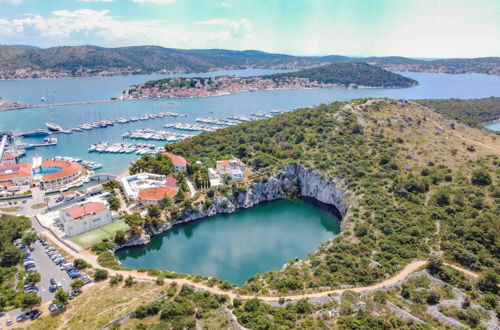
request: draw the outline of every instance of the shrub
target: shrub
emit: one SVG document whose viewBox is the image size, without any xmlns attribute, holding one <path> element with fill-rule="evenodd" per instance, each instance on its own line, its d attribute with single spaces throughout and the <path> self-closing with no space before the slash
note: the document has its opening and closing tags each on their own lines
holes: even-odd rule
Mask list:
<svg viewBox="0 0 500 330">
<path fill-rule="evenodd" d="M 106 280 L 108 277 L 108 271 L 104 269 L 96 269 L 93 276 L 95 282 Z"/>
</svg>

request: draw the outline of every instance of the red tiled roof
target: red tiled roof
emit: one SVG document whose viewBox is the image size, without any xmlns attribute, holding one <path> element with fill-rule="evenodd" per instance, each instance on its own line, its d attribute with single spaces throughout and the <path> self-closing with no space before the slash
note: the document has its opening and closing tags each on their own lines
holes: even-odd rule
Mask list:
<svg viewBox="0 0 500 330">
<path fill-rule="evenodd" d="M 175 196 L 177 193 L 177 189 L 172 187 L 156 187 L 154 188 L 147 188 L 139 192 L 139 198 L 142 200 L 153 200 L 158 201 L 162 199 L 162 198 L 166 196 L 171 197 Z"/>
<path fill-rule="evenodd" d="M 178 165 L 185 166 L 187 165 L 187 162 L 184 157 L 167 152 L 164 152 L 161 154 L 165 155 L 171 159 L 174 166 L 180 166 Z"/>
<path fill-rule="evenodd" d="M 217 166 L 225 167 L 226 168 L 231 167 L 231 165 L 228 160 L 225 160 L 221 161 L 217 161 Z"/>
<path fill-rule="evenodd" d="M 30 176 L 32 175 L 32 167 L 30 163 L 22 163 L 20 164 L 6 165 L 0 166 L 0 180 L 5 181 L 14 179 L 14 178 Z"/>
<path fill-rule="evenodd" d="M 12 154 L 4 154 L 2 157 L 3 160 L 8 160 L 17 158 L 16 157 L 16 156 Z"/>
<path fill-rule="evenodd" d="M 69 176 L 77 172 L 85 173 L 85 168 L 81 165 L 77 163 L 59 160 L 46 160 L 42 162 L 42 167 L 56 166 L 61 168 L 61 171 L 45 174 L 42 175 L 42 181 L 51 181 Z"/>
<path fill-rule="evenodd" d="M 165 181 L 164 185 L 167 187 L 178 187 L 177 182 L 175 178 L 171 176 L 168 176 Z"/>
<path fill-rule="evenodd" d="M 91 214 L 94 213 L 102 211 L 106 209 L 106 207 L 103 203 L 97 202 L 91 202 L 84 204 L 81 206 L 74 207 L 66 210 L 64 212 L 70 216 L 75 220 Z"/>
</svg>

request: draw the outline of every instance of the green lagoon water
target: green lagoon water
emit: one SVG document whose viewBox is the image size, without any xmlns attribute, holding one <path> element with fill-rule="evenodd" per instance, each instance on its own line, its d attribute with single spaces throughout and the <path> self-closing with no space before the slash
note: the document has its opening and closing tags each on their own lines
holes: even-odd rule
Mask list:
<svg viewBox="0 0 500 330">
<path fill-rule="evenodd" d="M 150 245 L 124 249 L 115 253 L 123 266 L 135 268 L 146 267 L 217 277 L 238 285 L 243 285 L 250 276 L 281 267 L 292 258 L 305 258 L 308 253 L 316 250 L 321 243 L 333 237 L 340 232 L 340 219 L 331 208 L 323 205 L 317 205 L 301 200 L 279 200 L 258 205 L 248 209 L 239 210 L 232 214 L 216 216 L 180 225 L 161 235 L 153 237 Z"/>
</svg>

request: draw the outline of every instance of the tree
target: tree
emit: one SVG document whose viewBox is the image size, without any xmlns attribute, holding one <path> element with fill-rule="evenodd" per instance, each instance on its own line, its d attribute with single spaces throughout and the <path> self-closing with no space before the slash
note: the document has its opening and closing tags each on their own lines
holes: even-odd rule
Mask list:
<svg viewBox="0 0 500 330">
<path fill-rule="evenodd" d="M 138 214 L 134 214 L 125 214 L 122 218 L 124 221 L 130 228 L 141 227 L 144 225 L 144 219 Z"/>
<path fill-rule="evenodd" d="M 122 230 L 117 230 L 115 234 L 114 241 L 116 244 L 121 245 L 125 244 L 127 240 L 126 239 L 125 232 Z"/>
<path fill-rule="evenodd" d="M 493 182 L 489 173 L 486 169 L 477 169 L 472 172 L 472 174 L 471 183 L 475 185 L 482 186 L 487 186 L 489 185 Z"/>
<path fill-rule="evenodd" d="M 434 256 L 431 256 L 427 265 L 427 268 L 432 275 L 433 273 L 433 275 L 438 273 L 442 271 L 441 270 L 443 265 L 443 260 L 437 256 L 433 255 Z"/>
<path fill-rule="evenodd" d="M 120 183 L 116 180 L 111 180 L 104 182 L 102 185 L 104 190 L 111 193 L 114 193 L 114 190 L 119 188 L 120 187 Z"/>
<path fill-rule="evenodd" d="M 159 206 L 163 209 L 165 209 L 171 206 L 172 206 L 173 203 L 171 198 L 167 196 L 164 196 L 159 202 Z"/>
<path fill-rule="evenodd" d="M 154 219 L 159 219 L 161 215 L 161 212 L 157 207 L 153 206 L 149 206 L 148 209 L 147 214 L 148 212 L 148 216 Z"/>
<path fill-rule="evenodd" d="M 35 293 L 20 293 L 16 298 L 16 305 L 22 309 L 23 310 L 30 310 L 35 307 L 40 305 L 41 303 L 41 297 L 39 296 Z"/>
<path fill-rule="evenodd" d="M 135 285 L 135 281 L 134 278 L 130 275 L 125 280 L 125 286 L 127 287 L 131 287 L 134 283 Z"/>
<path fill-rule="evenodd" d="M 312 305 L 306 300 L 308 299 L 303 299 L 298 302 L 297 301 L 296 308 L 297 312 L 301 314 L 308 314 L 312 312 Z"/>
<path fill-rule="evenodd" d="M 41 278 L 41 276 L 39 272 L 28 272 L 26 276 L 25 281 L 27 283 L 36 283 L 40 282 Z"/>
<path fill-rule="evenodd" d="M 185 198 L 185 194 L 183 189 L 179 189 L 177 194 L 176 197 L 176 202 L 182 202 Z"/>
<path fill-rule="evenodd" d="M 109 204 L 110 208 L 110 209 L 115 211 L 119 209 L 120 207 L 120 200 L 116 197 L 114 196 L 110 196 L 107 200 Z"/>
<path fill-rule="evenodd" d="M 27 232 L 29 233 L 25 233 L 22 238 L 22 244 L 26 246 L 29 246 L 36 242 L 36 240 L 37 238 L 35 233 L 33 232 Z"/>
<path fill-rule="evenodd" d="M 75 268 L 79 270 L 86 269 L 84 268 L 89 268 L 91 265 L 86 262 L 85 260 L 81 259 L 75 259 L 73 263 Z"/>
<path fill-rule="evenodd" d="M 72 289 L 79 292 L 84 285 L 84 281 L 81 279 L 74 279 L 70 285 Z"/>
<path fill-rule="evenodd" d="M 69 300 L 69 293 L 61 289 L 58 289 L 55 293 L 53 303 L 56 304 L 62 304 L 63 306 L 67 304 Z"/>
<path fill-rule="evenodd" d="M 429 292 L 426 298 L 427 305 L 428 304 L 433 305 L 439 303 L 441 297 L 439 293 L 433 290 Z"/>
<path fill-rule="evenodd" d="M 97 281 L 102 281 L 108 278 L 108 271 L 104 269 L 96 269 L 93 276 L 94 277 L 94 281 L 99 282 Z"/>
<path fill-rule="evenodd" d="M 4 248 L 4 249 L 0 254 L 0 266 L 5 267 L 9 267 L 13 266 L 17 264 L 22 260 L 23 256 L 23 252 L 19 249 L 11 244 L 7 244 Z"/>
<path fill-rule="evenodd" d="M 488 270 L 481 274 L 480 278 L 478 279 L 477 284 L 478 289 L 484 292 L 489 292 L 494 294 L 498 294 L 499 290 L 498 286 L 499 284 L 499 276 L 492 270 Z"/>
</svg>

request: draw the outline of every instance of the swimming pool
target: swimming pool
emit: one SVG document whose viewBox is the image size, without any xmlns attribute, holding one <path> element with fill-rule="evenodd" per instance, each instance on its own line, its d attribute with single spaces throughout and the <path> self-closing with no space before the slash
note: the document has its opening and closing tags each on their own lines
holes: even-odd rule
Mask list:
<svg viewBox="0 0 500 330">
<path fill-rule="evenodd" d="M 33 172 L 35 174 L 49 174 L 61 171 L 62 169 L 61 167 L 55 166 L 41 166 L 39 167 L 34 169 Z"/>
</svg>

